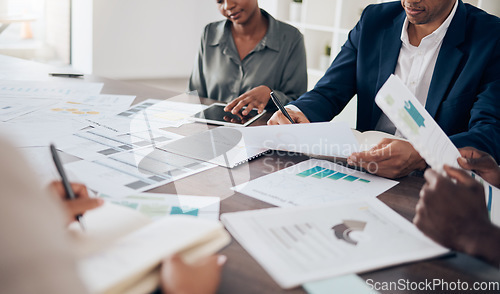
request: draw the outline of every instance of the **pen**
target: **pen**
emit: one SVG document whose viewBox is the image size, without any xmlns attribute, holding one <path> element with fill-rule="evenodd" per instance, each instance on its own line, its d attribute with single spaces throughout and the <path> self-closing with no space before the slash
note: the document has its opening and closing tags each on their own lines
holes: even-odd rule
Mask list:
<svg viewBox="0 0 500 294">
<path fill-rule="evenodd" d="M 76 197 L 72 189 L 61 162 L 54 144 L 50 144 L 50 149 L 54 163 L 58 172 L 61 177 L 64 189 L 66 193 L 66 198 L 70 200 L 76 199 Z M 79 222 L 81 227 L 83 231 L 85 231 L 85 227 L 83 223 L 83 219 L 81 214 L 80 214 L 76 216 L 76 220 Z"/>
<path fill-rule="evenodd" d="M 49 73 L 50 76 L 57 77 L 62 77 L 75 78 L 79 78 L 84 76 L 84 74 L 80 74 L 64 73 Z"/>
<path fill-rule="evenodd" d="M 295 123 L 285 108 L 277 98 L 274 94 L 274 92 L 271 92 L 270 94 L 271 98 L 274 103 L 278 108 L 292 124 L 296 124 Z"/>
</svg>

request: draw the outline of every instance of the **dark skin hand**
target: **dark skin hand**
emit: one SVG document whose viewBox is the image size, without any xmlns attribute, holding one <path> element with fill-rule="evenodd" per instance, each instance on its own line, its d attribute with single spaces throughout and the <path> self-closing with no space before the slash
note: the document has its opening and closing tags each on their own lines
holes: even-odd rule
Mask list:
<svg viewBox="0 0 500 294">
<path fill-rule="evenodd" d="M 76 198 L 72 200 L 66 199 L 66 193 L 63 185 L 61 181 L 54 181 L 49 184 L 49 189 L 53 191 L 63 203 L 66 213 L 68 217 L 68 223 L 74 222 L 77 215 L 83 215 L 87 211 L 96 208 L 100 206 L 104 203 L 103 199 L 97 198 L 90 198 L 87 189 L 85 185 L 76 183 L 71 183 L 72 190 L 75 194 Z"/>
<path fill-rule="evenodd" d="M 368 151 L 353 153 L 348 159 L 348 164 L 364 168 L 369 172 L 387 178 L 399 178 L 407 175 L 415 170 L 423 170 L 427 166 L 425 161 L 413 147 L 409 142 L 401 140 L 385 138 L 378 144 Z"/>
<path fill-rule="evenodd" d="M 223 109 L 227 112 L 230 112 L 234 114 L 238 114 L 241 111 L 243 115 L 247 115 L 252 109 L 256 108 L 258 109 L 258 113 L 262 113 L 268 102 L 270 98 L 271 88 L 262 85 L 254 88 L 248 91 L 232 101 Z M 245 110 L 242 108 L 246 106 Z"/>
<path fill-rule="evenodd" d="M 473 171 L 480 176 L 486 181 L 495 187 L 500 188 L 500 168 L 494 158 L 487 153 L 478 150 L 472 147 L 467 147 L 459 149 L 459 150 L 462 157 L 457 160 L 460 166 L 465 169 Z"/>
<path fill-rule="evenodd" d="M 420 191 L 420 198 L 416 208 L 416 214 L 413 220 L 414 224 L 426 235 L 443 246 L 481 258 L 498 267 L 500 260 L 500 253 L 498 249 L 500 242 L 500 229 L 491 223 L 488 216 L 483 186 L 469 175 L 467 171 L 456 169 L 445 165 L 444 169 L 448 177 L 442 175 L 431 169 L 426 170 L 424 177 L 427 181 Z"/>
</svg>

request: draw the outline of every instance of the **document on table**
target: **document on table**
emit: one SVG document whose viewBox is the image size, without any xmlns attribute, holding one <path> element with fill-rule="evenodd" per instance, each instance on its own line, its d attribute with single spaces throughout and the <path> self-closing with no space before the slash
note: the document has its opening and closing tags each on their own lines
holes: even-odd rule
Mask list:
<svg viewBox="0 0 500 294">
<path fill-rule="evenodd" d="M 108 128 L 123 132 L 136 131 L 140 131 L 152 129 L 158 129 L 168 127 L 178 127 L 186 123 L 192 123 L 188 118 L 196 113 L 201 111 L 207 107 L 206 105 L 167 101 L 155 99 L 147 99 L 118 114 L 112 118 L 98 121 L 88 121 L 97 126 L 104 126 Z"/>
<path fill-rule="evenodd" d="M 98 96 L 76 97 L 72 97 L 72 99 L 65 99 L 58 103 L 49 107 L 45 107 L 38 110 L 33 115 L 45 117 L 51 117 L 59 119 L 75 119 L 84 120 L 87 124 L 91 124 L 85 119 L 96 120 L 115 115 L 129 108 L 136 96 L 120 95 L 96 95 Z"/>
<path fill-rule="evenodd" d="M 42 99 L 21 97 L 17 97 L 13 96 L 5 97 L 0 96 L 0 121 L 6 122 L 13 119 L 36 111 L 42 108 L 47 106 L 54 105 L 60 101 L 56 99 Z"/>
<path fill-rule="evenodd" d="M 214 167 L 214 165 L 204 162 L 170 153 L 151 147 L 144 147 L 144 148 L 123 152 L 100 159 L 89 161 L 84 160 L 70 163 L 65 165 L 66 169 L 74 174 L 79 180 L 95 191 L 109 195 L 112 197 L 122 197 L 151 189 Z"/>
<path fill-rule="evenodd" d="M 318 206 L 279 208 L 275 208 L 222 214 L 221 220 L 229 231 L 238 241 L 259 263 L 282 288 L 292 288 L 307 282 L 353 273 L 359 273 L 408 262 L 431 258 L 446 254 L 448 250 L 440 246 L 422 234 L 416 227 L 377 199 L 367 198 L 346 200 Z"/>
<path fill-rule="evenodd" d="M 112 203 L 130 208 L 138 211 L 147 216 L 153 220 L 158 220 L 169 215 L 188 215 L 206 219 L 217 220 L 219 219 L 220 202 L 220 197 L 200 196 L 179 195 L 171 194 L 149 193 L 137 193 L 139 194 L 130 195 L 120 198 L 112 198 L 104 194 L 99 194 L 98 196 Z"/>
<path fill-rule="evenodd" d="M 0 82 L 0 96 L 7 96 L 43 98 L 82 96 L 93 95 L 98 95 L 101 91 L 104 84 L 100 83 L 74 82 L 58 82 L 36 81 L 10 81 L 4 80 Z"/>
<path fill-rule="evenodd" d="M 21 123 L 16 120 L 7 122 L 2 124 L 2 133 L 5 133 L 17 147 L 35 147 L 48 146 L 58 138 L 70 135 L 75 132 L 87 126 L 85 123 L 77 121 L 66 121 L 62 123 L 55 120 L 44 120 L 40 121 L 36 120 L 31 121 L 22 119 L 24 120 Z"/>
<path fill-rule="evenodd" d="M 375 197 L 396 185 L 398 182 L 351 169 L 334 163 L 329 161 L 310 159 L 282 170 L 261 177 L 246 183 L 231 188 L 236 191 L 259 200 L 281 207 L 311 205 L 337 201 L 341 199 Z"/>
<path fill-rule="evenodd" d="M 170 132 L 155 130 L 121 133 L 101 127 L 96 128 L 92 128 L 80 131 L 68 136 L 57 138 L 55 142 L 58 149 L 67 153 L 83 159 L 90 160 L 107 157 L 122 152 L 129 151 L 148 146 L 155 146 L 183 137 L 174 133 Z"/>
<path fill-rule="evenodd" d="M 457 168 L 460 168 L 456 159 L 461 156 L 458 150 L 449 138 L 422 105 L 398 77 L 392 75 L 380 90 L 376 97 L 376 103 L 391 120 L 394 124 L 408 139 L 419 153 L 433 169 L 441 171 L 444 164 Z M 485 191 L 486 201 L 491 220 L 496 224 L 500 226 L 500 190 L 486 182 L 478 176 L 473 174 L 483 184 Z"/>
</svg>

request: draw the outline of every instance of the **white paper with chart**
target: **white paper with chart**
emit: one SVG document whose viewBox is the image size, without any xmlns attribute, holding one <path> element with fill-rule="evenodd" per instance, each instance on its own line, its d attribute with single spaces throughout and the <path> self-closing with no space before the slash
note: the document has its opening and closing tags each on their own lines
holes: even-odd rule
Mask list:
<svg viewBox="0 0 500 294">
<path fill-rule="evenodd" d="M 375 197 L 399 183 L 398 182 L 351 169 L 329 161 L 310 159 L 274 173 L 266 175 L 251 181 L 234 187 L 233 189 L 248 196 L 261 200 L 280 207 L 289 206 L 311 205 L 336 201 L 340 199 L 352 198 Z"/>
<path fill-rule="evenodd" d="M 435 257 L 443 254 L 448 251 L 423 235 L 416 227 L 377 199 L 367 198 L 363 199 L 348 200 L 316 206 L 277 208 L 222 214 L 221 220 L 229 231 L 238 241 L 260 264 L 282 288 L 291 288 L 307 282 L 352 273 L 358 273 L 412 261 Z"/>
<path fill-rule="evenodd" d="M 460 168 L 456 160 L 461 156 L 458 150 L 452 142 L 424 107 L 408 89 L 398 77 L 392 75 L 380 90 L 376 97 L 376 103 L 384 112 L 407 139 L 411 142 L 414 147 L 432 168 L 441 171 L 444 164 L 457 168 Z M 491 220 L 496 224 L 500 224 L 500 190 L 488 184 L 478 176 L 473 174 L 483 185 L 485 189 L 486 200 Z"/>
</svg>

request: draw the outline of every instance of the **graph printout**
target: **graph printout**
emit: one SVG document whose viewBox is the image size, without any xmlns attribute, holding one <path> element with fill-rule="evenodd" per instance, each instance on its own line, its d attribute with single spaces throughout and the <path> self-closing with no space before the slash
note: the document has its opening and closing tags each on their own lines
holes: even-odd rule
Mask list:
<svg viewBox="0 0 500 294">
<path fill-rule="evenodd" d="M 274 208 L 223 214 L 220 218 L 226 227 L 237 240 L 261 265 L 282 288 L 291 288 L 306 282 L 352 273 L 357 273 L 397 264 L 436 256 L 448 252 L 445 248 L 438 245 L 426 237 L 413 225 L 377 199 L 367 198 L 339 201 L 334 203 L 303 207 Z"/>
<path fill-rule="evenodd" d="M 294 206 L 320 204 L 347 198 L 352 198 L 375 197 L 379 195 L 399 183 L 398 182 L 351 169 L 331 162 L 322 160 L 311 159 L 290 167 L 237 186 L 232 189 L 249 196 L 281 207 L 288 206 Z"/>
</svg>

